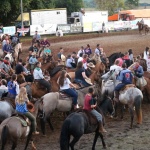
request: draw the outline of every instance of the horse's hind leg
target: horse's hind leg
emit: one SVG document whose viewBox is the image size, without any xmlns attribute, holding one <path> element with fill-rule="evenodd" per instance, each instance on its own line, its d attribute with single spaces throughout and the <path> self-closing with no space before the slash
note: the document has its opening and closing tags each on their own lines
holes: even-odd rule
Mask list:
<svg viewBox="0 0 150 150">
<path fill-rule="evenodd" d="M 48 115 L 46 119 L 49 125 L 51 130 L 53 131 L 54 129 L 51 122 L 50 115 L 49 116 Z"/>
<path fill-rule="evenodd" d="M 131 117 L 131 122 L 130 127 L 132 130 L 133 126 L 133 122 L 134 116 L 133 108 L 130 107 L 129 110 Z"/>
<path fill-rule="evenodd" d="M 15 142 L 14 140 L 12 146 L 11 150 L 15 150 L 17 146 L 17 139 Z"/>
<path fill-rule="evenodd" d="M 106 148 L 107 147 L 103 137 L 103 134 L 98 132 L 100 136 L 102 142 L 103 148 Z"/>
<path fill-rule="evenodd" d="M 71 150 L 74 150 L 74 146 L 78 141 L 80 139 L 80 135 L 79 137 L 74 137 L 70 144 L 69 144 L 71 148 Z"/>
</svg>

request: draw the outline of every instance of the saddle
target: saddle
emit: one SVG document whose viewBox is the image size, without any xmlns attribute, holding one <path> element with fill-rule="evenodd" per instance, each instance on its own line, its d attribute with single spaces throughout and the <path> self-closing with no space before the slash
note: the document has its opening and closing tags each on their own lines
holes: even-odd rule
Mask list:
<svg viewBox="0 0 150 150">
<path fill-rule="evenodd" d="M 96 118 L 90 111 L 82 109 L 83 110 L 76 111 L 79 113 L 83 113 L 85 116 L 90 126 L 98 124 L 98 122 Z"/>
<path fill-rule="evenodd" d="M 27 117 L 22 114 L 18 112 L 12 115 L 13 116 L 14 116 L 21 121 L 22 126 L 24 127 L 31 126 L 31 122 L 30 121 Z"/>
<path fill-rule="evenodd" d="M 68 95 L 63 91 L 59 91 L 59 99 L 65 99 L 72 98 Z"/>
<path fill-rule="evenodd" d="M 137 87 L 133 84 L 129 84 L 127 85 L 120 90 L 120 92 L 125 92 L 128 88 L 135 87 L 133 88 Z"/>
</svg>

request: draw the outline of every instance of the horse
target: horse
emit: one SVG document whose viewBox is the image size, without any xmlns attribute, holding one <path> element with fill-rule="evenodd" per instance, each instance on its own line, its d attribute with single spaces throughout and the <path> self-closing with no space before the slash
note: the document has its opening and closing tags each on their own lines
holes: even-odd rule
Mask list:
<svg viewBox="0 0 150 150">
<path fill-rule="evenodd" d="M 11 104 L 6 101 L 0 101 L 0 107 L 1 105 L 0 112 L 0 123 L 4 120 L 12 115 L 15 111 L 12 106 Z"/>
<path fill-rule="evenodd" d="M 41 100 L 43 103 L 43 110 L 40 111 L 43 111 L 44 115 L 44 116 L 41 120 L 41 129 L 44 135 L 45 133 L 45 125 L 46 121 L 48 122 L 51 129 L 52 130 L 54 129 L 51 123 L 50 118 L 51 113 L 55 110 L 57 110 L 63 112 L 68 112 L 72 110 L 72 98 L 67 96 L 66 95 L 64 99 L 59 92 L 50 92 L 52 93 L 48 93 L 44 95 L 41 99 Z M 87 88 L 84 88 L 77 90 L 78 94 L 78 104 L 79 106 L 83 106 L 84 101 L 84 97 L 85 95 L 88 91 L 89 87 L 85 87 Z M 97 90 L 95 85 L 91 86 L 89 86 L 94 88 L 96 93 L 99 93 L 95 90 Z"/>
<path fill-rule="evenodd" d="M 149 26 L 145 24 L 142 24 L 142 23 L 138 21 L 136 25 L 138 25 L 139 34 L 143 34 L 142 33 L 141 31 L 144 30 L 145 31 L 145 35 L 148 34 L 149 30 Z"/>
<path fill-rule="evenodd" d="M 15 61 L 15 63 L 17 63 L 19 59 L 19 54 L 22 53 L 22 43 L 17 43 L 19 44 L 16 44 L 14 48 L 14 52 L 13 56 Z"/>
<path fill-rule="evenodd" d="M 141 104 L 143 99 L 143 95 L 141 91 L 142 90 L 140 90 L 134 86 L 132 85 L 127 85 L 123 91 L 120 91 L 119 96 L 119 102 L 123 105 L 128 105 L 131 117 L 131 121 L 130 128 L 133 128 L 133 124 L 134 112 L 134 107 L 135 107 L 137 118 L 137 123 L 140 124 L 142 123 L 142 113 Z M 114 72 L 116 71 L 111 72 L 110 70 L 110 72 L 102 76 L 102 79 L 109 80 L 107 79 L 113 78 L 113 81 L 115 86 L 112 87 L 114 88 L 119 82 L 116 78 Z M 122 108 L 121 118 L 123 119 L 123 110 Z M 116 109 L 115 114 L 117 111 L 117 106 L 116 104 Z M 112 77 L 113 76 L 115 77 Z M 115 115 L 116 117 L 116 114 Z"/>
<path fill-rule="evenodd" d="M 114 63 L 116 59 L 120 57 L 122 53 L 121 52 L 117 52 L 112 54 L 108 57 L 107 57 L 109 61 L 109 66 L 112 66 Z"/>
<path fill-rule="evenodd" d="M 98 123 L 95 117 L 95 119 L 94 120 L 93 116 L 88 113 L 84 111 L 78 111 L 80 112 L 75 112 L 70 114 L 64 121 L 62 127 L 60 137 L 60 149 L 63 150 L 69 150 L 69 146 L 71 149 L 72 150 L 74 150 L 74 146 L 79 140 L 83 134 L 87 134 L 95 132 L 95 135 L 92 147 L 92 150 L 95 150 L 95 146 L 99 135 L 102 141 L 103 148 L 106 148 L 106 146 L 105 142 L 103 138 L 103 134 L 98 132 Z M 111 100 L 111 99 L 106 96 L 102 101 L 97 109 L 103 115 L 103 119 L 104 117 L 104 112 L 108 112 L 111 114 L 112 114 L 114 110 L 112 101 Z M 73 139 L 70 143 L 70 136 L 73 136 Z M 104 119 L 103 121 L 104 124 Z"/>
<path fill-rule="evenodd" d="M 22 123 L 21 118 L 20 120 L 17 116 L 14 116 L 10 117 L 4 120 L 0 125 L 0 134 L 1 146 L 1 150 L 4 150 L 5 146 L 7 141 L 10 140 L 13 144 L 12 143 L 12 148 L 10 149 L 15 150 L 17 146 L 18 139 L 23 138 L 27 138 L 27 139 L 24 150 L 26 150 L 30 140 L 31 140 L 32 136 L 32 131 L 30 130 L 30 126 L 26 125 L 23 126 Z M 35 110 L 33 115 L 36 116 L 37 116 L 38 112 L 38 108 L 40 104 L 41 101 L 37 101 L 34 105 Z M 32 142 L 32 146 L 33 150 L 36 150 L 36 148 Z"/>
</svg>

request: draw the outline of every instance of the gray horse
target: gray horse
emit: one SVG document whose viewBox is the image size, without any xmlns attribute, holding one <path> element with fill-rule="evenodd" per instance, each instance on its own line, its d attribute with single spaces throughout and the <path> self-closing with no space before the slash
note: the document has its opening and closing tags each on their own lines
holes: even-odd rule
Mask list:
<svg viewBox="0 0 150 150">
<path fill-rule="evenodd" d="M 12 115 L 15 111 L 11 105 L 6 101 L 0 101 L 0 123 L 4 120 Z"/>
<path fill-rule="evenodd" d="M 43 102 L 43 106 L 42 111 L 43 111 L 43 115 L 41 119 L 41 128 L 44 135 L 45 133 L 45 125 L 46 121 L 48 122 L 51 129 L 53 130 L 53 126 L 52 126 L 50 118 L 50 114 L 55 110 L 57 110 L 63 112 L 67 112 L 71 111 L 72 107 L 72 98 L 70 97 L 65 98 L 61 99 L 60 94 L 59 92 L 50 92 L 52 93 L 45 94 L 42 98 Z M 82 89 L 77 90 L 78 94 L 78 104 L 79 106 L 83 106 L 85 94 L 87 93 L 89 88 L 87 87 Z M 91 86 L 89 86 L 92 87 L 93 87 L 96 93 L 98 92 L 95 85 Z"/>
</svg>

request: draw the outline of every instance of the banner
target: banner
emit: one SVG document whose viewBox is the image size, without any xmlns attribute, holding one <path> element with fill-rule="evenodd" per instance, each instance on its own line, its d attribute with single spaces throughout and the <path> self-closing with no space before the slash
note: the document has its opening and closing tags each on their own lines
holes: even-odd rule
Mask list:
<svg viewBox="0 0 150 150">
<path fill-rule="evenodd" d="M 69 32 L 73 33 L 77 33 L 80 32 L 81 34 L 82 30 L 82 26 L 78 26 L 77 24 L 71 24 L 71 31 Z"/>
<path fill-rule="evenodd" d="M 26 33 L 29 32 L 30 28 L 30 27 L 26 28 L 17 28 L 17 32 L 22 33 L 22 32 Z"/>
<path fill-rule="evenodd" d="M 49 34 L 55 34 L 56 32 L 57 24 L 43 24 L 41 25 L 30 25 L 30 34 L 31 36 L 35 34 L 35 30 L 36 32 L 37 30 L 40 35 Z"/>
<path fill-rule="evenodd" d="M 8 27 L 3 27 L 4 31 L 3 35 L 4 34 L 14 35 L 16 31 L 16 27 L 15 26 L 12 26 Z"/>
<path fill-rule="evenodd" d="M 63 33 L 70 33 L 71 28 L 70 24 L 58 24 L 57 28 L 58 30 L 62 30 Z"/>
</svg>

